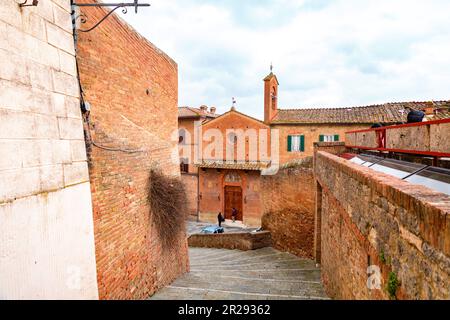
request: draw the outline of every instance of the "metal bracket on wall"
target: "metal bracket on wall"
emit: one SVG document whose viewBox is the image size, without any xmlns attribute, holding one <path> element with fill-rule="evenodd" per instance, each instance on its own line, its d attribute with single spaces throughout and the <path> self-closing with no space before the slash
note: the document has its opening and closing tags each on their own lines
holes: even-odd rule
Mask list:
<svg viewBox="0 0 450 320">
<path fill-rule="evenodd" d="M 77 31 L 84 32 L 89 32 L 95 29 L 115 11 L 120 8 L 122 8 L 122 13 L 126 14 L 128 12 L 127 7 L 135 7 L 135 13 L 139 12 L 138 11 L 138 7 L 148 7 L 151 5 L 147 3 L 139 3 L 139 0 L 135 0 L 131 3 L 77 3 L 73 2 L 72 6 L 83 7 L 112 7 L 114 8 L 99 21 L 95 25 L 88 29 L 80 29 Z M 74 19 L 77 20 L 79 17 L 82 24 L 86 24 L 88 17 L 83 13 Z M 75 9 L 72 12 L 73 16 L 75 13 Z"/>
<path fill-rule="evenodd" d="M 21 3 L 20 2 L 19 7 L 23 7 L 36 6 L 38 5 L 39 0 L 32 0 L 30 4 L 28 4 L 28 1 L 30 0 L 23 0 L 25 1 Z"/>
</svg>

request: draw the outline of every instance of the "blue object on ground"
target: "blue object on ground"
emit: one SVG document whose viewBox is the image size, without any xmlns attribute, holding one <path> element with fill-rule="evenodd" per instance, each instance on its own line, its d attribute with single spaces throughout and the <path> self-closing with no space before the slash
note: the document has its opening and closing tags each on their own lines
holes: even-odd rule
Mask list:
<svg viewBox="0 0 450 320">
<path fill-rule="evenodd" d="M 224 233 L 224 228 L 216 226 L 210 226 L 203 229 L 202 228 L 202 233 L 205 234 L 217 234 Z"/>
</svg>

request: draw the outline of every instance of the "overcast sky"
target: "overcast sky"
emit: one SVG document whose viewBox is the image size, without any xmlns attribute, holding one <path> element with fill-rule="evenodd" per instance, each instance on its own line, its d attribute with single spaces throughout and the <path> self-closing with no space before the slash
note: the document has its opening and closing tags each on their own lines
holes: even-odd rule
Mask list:
<svg viewBox="0 0 450 320">
<path fill-rule="evenodd" d="M 168 54 L 179 64 L 179 104 L 191 106 L 216 106 L 221 113 L 229 110 L 232 97 L 236 97 L 238 110 L 259 118 L 263 118 L 263 78 L 270 72 L 269 67 L 272 61 L 280 84 L 278 105 L 282 108 L 337 107 L 355 106 L 398 101 L 441 100 L 450 99 L 450 0 L 219 0 L 139 0 L 152 4 L 151 8 L 141 8 L 136 16 L 133 9 L 121 16 L 143 35 Z"/>
</svg>

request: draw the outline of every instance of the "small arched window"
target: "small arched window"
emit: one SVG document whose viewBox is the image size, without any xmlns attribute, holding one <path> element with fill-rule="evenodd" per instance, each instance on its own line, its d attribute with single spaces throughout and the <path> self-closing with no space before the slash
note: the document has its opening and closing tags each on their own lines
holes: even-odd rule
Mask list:
<svg viewBox="0 0 450 320">
<path fill-rule="evenodd" d="M 179 144 L 186 144 L 186 133 L 185 129 L 179 129 Z"/>
<path fill-rule="evenodd" d="M 272 90 L 271 97 L 272 109 L 274 109 L 275 110 L 277 106 L 277 92 L 275 87 L 273 87 Z"/>
<path fill-rule="evenodd" d="M 237 133 L 232 132 L 228 134 L 228 143 L 233 145 L 237 144 L 238 138 L 236 134 Z"/>
</svg>

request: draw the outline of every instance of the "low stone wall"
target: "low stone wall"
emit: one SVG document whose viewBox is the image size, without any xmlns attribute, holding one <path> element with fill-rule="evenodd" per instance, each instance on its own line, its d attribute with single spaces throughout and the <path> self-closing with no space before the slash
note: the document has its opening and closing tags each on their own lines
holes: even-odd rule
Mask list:
<svg viewBox="0 0 450 320">
<path fill-rule="evenodd" d="M 264 231 L 263 232 L 251 233 L 253 232 L 241 233 L 208 234 L 196 234 L 189 237 L 188 242 L 190 247 L 212 248 L 229 249 L 234 250 L 234 249 L 246 251 L 260 249 L 266 247 L 270 247 L 272 244 L 270 232 Z"/>
<path fill-rule="evenodd" d="M 450 281 L 450 197 L 421 186 L 414 185 L 391 176 L 355 164 L 326 152 L 317 151 L 315 162 L 315 174 L 317 181 L 317 222 L 319 239 L 315 239 L 319 246 L 318 253 L 322 266 L 322 278 L 329 296 L 338 299 L 387 299 L 391 298 L 406 299 L 450 299 L 449 285 Z M 368 289 L 369 267 L 380 268 L 380 289 Z"/>
<path fill-rule="evenodd" d="M 262 221 L 262 225 L 263 229 L 271 232 L 274 247 L 282 251 L 288 252 L 304 258 L 313 258 L 314 234 L 314 228 L 315 188 L 312 164 L 312 157 L 284 165 L 277 174 L 273 176 L 263 176 L 261 179 L 261 193 L 263 214 Z"/>
</svg>

